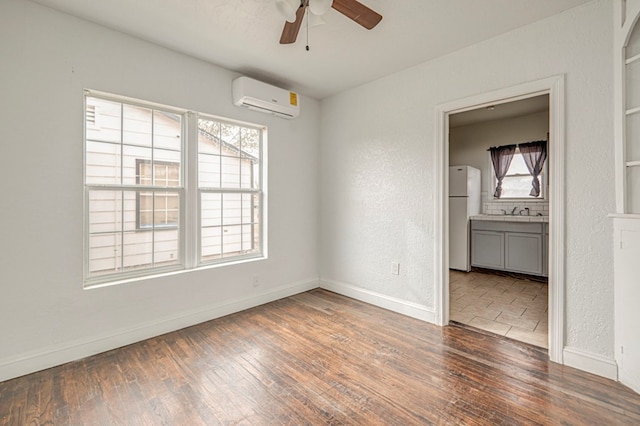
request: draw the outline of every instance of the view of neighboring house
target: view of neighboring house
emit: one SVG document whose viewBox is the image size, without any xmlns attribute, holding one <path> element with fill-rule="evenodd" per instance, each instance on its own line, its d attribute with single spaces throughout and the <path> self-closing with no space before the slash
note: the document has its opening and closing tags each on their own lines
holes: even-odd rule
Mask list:
<svg viewBox="0 0 640 426">
<path fill-rule="evenodd" d="M 89 256 L 88 275 L 94 276 L 132 269 L 176 265 L 180 264 L 181 248 L 181 233 L 184 223 L 180 215 L 180 204 L 184 202 L 183 161 L 183 123 L 179 114 L 93 97 L 87 97 L 86 114 L 86 182 L 90 187 L 88 195 Z M 259 195 L 234 190 L 256 187 L 259 174 L 257 156 L 259 137 L 257 130 L 201 117 L 198 122 L 198 172 L 199 202 L 201 211 L 200 228 L 200 261 L 205 262 L 257 250 L 259 245 Z"/>
</svg>

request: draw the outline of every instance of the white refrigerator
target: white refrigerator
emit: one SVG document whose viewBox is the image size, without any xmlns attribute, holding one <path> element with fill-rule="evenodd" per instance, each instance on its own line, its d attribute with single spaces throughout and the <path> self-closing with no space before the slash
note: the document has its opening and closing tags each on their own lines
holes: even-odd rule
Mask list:
<svg viewBox="0 0 640 426">
<path fill-rule="evenodd" d="M 480 214 L 481 208 L 481 171 L 470 166 L 450 166 L 449 171 L 449 268 L 464 271 L 470 271 L 470 216 Z"/>
</svg>

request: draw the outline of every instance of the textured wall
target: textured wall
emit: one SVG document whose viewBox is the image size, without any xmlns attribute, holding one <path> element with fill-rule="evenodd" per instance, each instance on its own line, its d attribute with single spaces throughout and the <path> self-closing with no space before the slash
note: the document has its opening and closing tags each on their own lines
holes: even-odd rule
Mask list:
<svg viewBox="0 0 640 426">
<path fill-rule="evenodd" d="M 600 0 L 354 89 L 324 100 L 322 106 L 321 181 L 321 276 L 325 279 L 346 283 L 410 302 L 434 306 L 434 236 L 435 216 L 433 195 L 435 150 L 434 108 L 438 104 L 559 74 L 566 75 L 566 324 L 567 346 L 609 357 L 613 355 L 613 302 L 612 227 L 606 214 L 614 209 L 612 98 L 612 2 Z M 393 259 L 401 262 L 401 276 L 390 275 L 390 263 Z"/>
<path fill-rule="evenodd" d="M 149 326 L 215 305 L 250 298 L 293 283 L 317 280 L 317 210 L 319 103 L 303 96 L 301 117 L 290 121 L 232 106 L 231 81 L 236 75 L 217 67 L 23 0 L 0 1 L 1 54 L 0 105 L 0 180 L 4 183 L 0 251 L 0 366 L 28 357 Z M 269 198 L 269 259 L 223 267 L 213 268 L 104 288 L 83 291 L 83 88 L 106 91 L 268 126 Z M 259 275 L 260 287 L 253 288 L 253 275 Z"/>
</svg>

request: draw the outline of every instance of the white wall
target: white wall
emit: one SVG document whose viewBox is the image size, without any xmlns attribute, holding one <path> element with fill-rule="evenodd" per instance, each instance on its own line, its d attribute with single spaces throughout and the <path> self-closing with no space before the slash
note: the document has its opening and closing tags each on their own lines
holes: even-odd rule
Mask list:
<svg viewBox="0 0 640 426">
<path fill-rule="evenodd" d="M 481 170 L 482 182 L 482 202 L 493 199 L 487 195 L 493 195 L 493 173 L 490 161 L 490 157 L 487 151 L 490 147 L 527 142 L 538 140 L 546 140 L 549 129 L 549 111 L 495 120 L 450 128 L 449 139 L 449 165 L 470 165 Z M 508 109 L 508 104 L 504 105 Z"/>
<path fill-rule="evenodd" d="M 23 0 L 0 1 L 0 94 L 0 179 L 3 183 L 2 208 L 0 212 L 0 380 L 136 340 L 309 288 L 317 286 L 317 213 L 319 102 L 303 96 L 301 117 L 289 121 L 235 107 L 231 101 L 231 83 L 234 73 Z M 83 290 L 83 88 L 114 93 L 268 126 L 269 161 L 269 259 L 91 290 Z M 259 275 L 260 287 L 253 288 L 253 275 Z"/>
<path fill-rule="evenodd" d="M 638 311 L 638 301 L 640 301 L 640 286 L 638 286 L 638 260 L 640 256 L 640 221 L 638 217 L 620 215 L 614 219 L 615 236 L 614 241 L 614 260 L 616 279 L 616 357 L 619 367 L 619 378 L 621 382 L 640 393 L 640 340 L 638 336 L 638 322 L 640 318 Z"/>
<path fill-rule="evenodd" d="M 597 0 L 583 6 L 340 94 L 324 100 L 322 106 L 321 173 L 321 274 L 323 285 L 352 294 L 367 294 L 371 300 L 389 300 L 433 312 L 434 296 L 434 231 L 436 216 L 434 195 L 436 150 L 435 107 L 439 104 L 560 74 L 566 76 L 566 304 L 566 346 L 578 353 L 611 361 L 613 357 L 613 285 L 612 226 L 606 214 L 614 209 L 614 174 L 612 108 L 612 2 Z M 401 262 L 401 275 L 391 275 L 390 263 L 395 260 Z"/>
</svg>

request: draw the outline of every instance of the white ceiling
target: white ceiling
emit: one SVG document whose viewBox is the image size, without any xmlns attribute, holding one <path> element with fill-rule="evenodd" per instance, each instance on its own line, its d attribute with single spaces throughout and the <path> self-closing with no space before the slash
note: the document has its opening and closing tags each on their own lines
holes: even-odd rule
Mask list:
<svg viewBox="0 0 640 426">
<path fill-rule="evenodd" d="M 305 50 L 305 31 L 303 27 L 296 43 L 291 45 L 279 45 L 279 40 L 284 21 L 276 10 L 273 0 L 33 0 L 39 3 L 190 55 L 234 71 L 320 99 L 501 34 L 585 3 L 592 0 L 360 0 L 382 15 L 383 19 L 377 27 L 368 31 L 331 8 L 324 16 L 327 24 L 309 29 L 310 52 Z"/>
<path fill-rule="evenodd" d="M 451 128 L 465 126 L 489 121 L 517 117 L 542 112 L 549 112 L 549 95 L 541 95 L 518 100 L 489 106 L 450 115 L 449 122 Z"/>
</svg>

